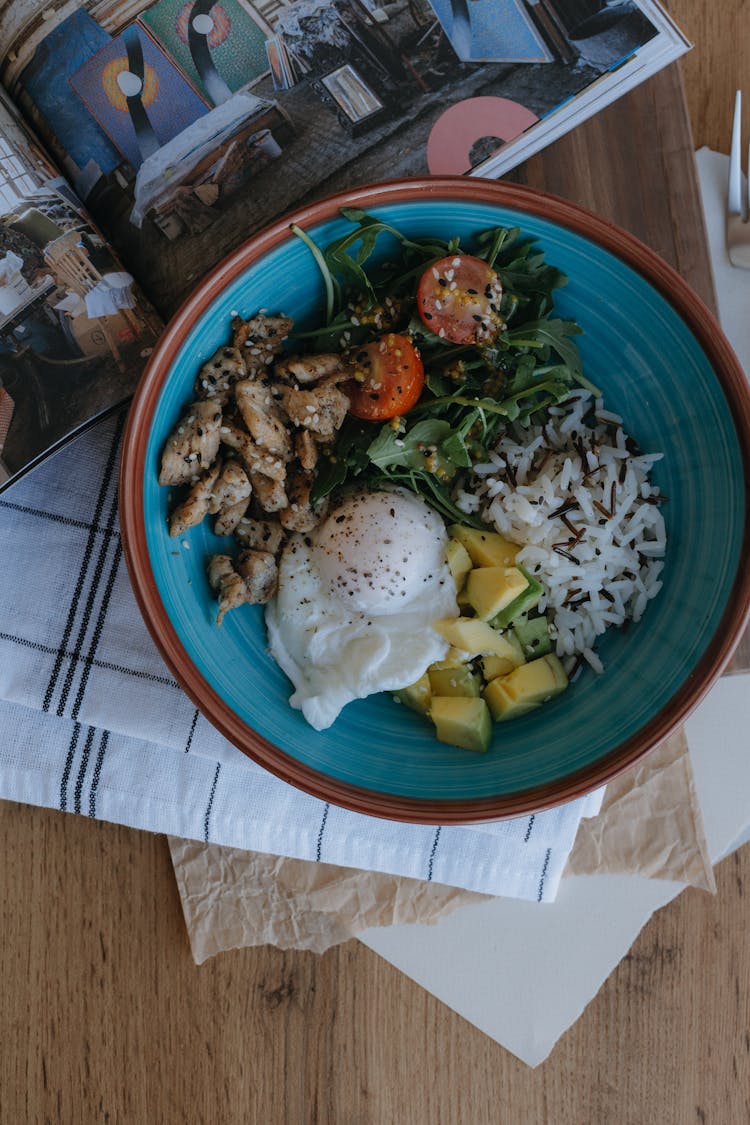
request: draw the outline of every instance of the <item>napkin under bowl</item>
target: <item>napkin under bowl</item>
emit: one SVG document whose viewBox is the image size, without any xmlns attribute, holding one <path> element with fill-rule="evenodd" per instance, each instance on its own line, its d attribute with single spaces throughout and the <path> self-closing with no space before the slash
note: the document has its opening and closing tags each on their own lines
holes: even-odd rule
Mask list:
<svg viewBox="0 0 750 1125">
<path fill-rule="evenodd" d="M 743 563 L 748 550 L 747 493 L 750 459 L 750 396 L 740 367 L 713 316 L 674 271 L 634 237 L 580 208 L 532 189 L 473 179 L 436 178 L 379 184 L 326 199 L 281 220 L 243 246 L 207 278 L 170 323 L 139 386 L 128 421 L 121 474 L 121 516 L 128 566 L 141 611 L 167 663 L 194 703 L 229 740 L 272 773 L 315 796 L 361 813 L 421 823 L 456 824 L 521 815 L 558 804 L 599 787 L 664 739 L 702 698 L 730 656 L 749 613 L 750 573 Z M 487 755 L 476 755 L 436 742 L 424 720 L 382 695 L 349 704 L 331 729 L 316 733 L 288 703 L 290 685 L 267 651 L 262 608 L 243 606 L 216 628 L 216 608 L 205 575 L 206 558 L 227 545 L 202 524 L 177 542 L 167 536 L 167 491 L 156 483 L 161 450 L 191 394 L 198 367 L 229 337 L 232 315 L 248 317 L 263 309 L 283 312 L 303 326 L 320 323 L 324 285 L 310 251 L 288 230 L 291 222 L 301 225 L 320 246 L 350 227 L 339 213 L 342 206 L 360 208 L 381 217 L 407 235 L 470 238 L 490 226 L 519 227 L 570 280 L 556 297 L 556 315 L 580 322 L 584 370 L 644 450 L 665 453 L 652 474 L 669 501 L 663 506 L 669 541 L 662 589 L 637 626 L 605 636 L 599 650 L 607 671 L 583 675 L 559 698 L 499 731 Z"/>
</svg>

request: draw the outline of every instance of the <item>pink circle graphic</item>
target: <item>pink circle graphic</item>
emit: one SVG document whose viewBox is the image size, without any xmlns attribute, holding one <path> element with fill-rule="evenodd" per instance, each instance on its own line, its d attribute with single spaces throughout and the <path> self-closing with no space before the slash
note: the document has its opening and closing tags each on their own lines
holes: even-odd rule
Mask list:
<svg viewBox="0 0 750 1125">
<path fill-rule="evenodd" d="M 470 151 L 475 142 L 484 137 L 497 137 L 504 143 L 514 139 L 538 121 L 538 117 L 529 109 L 517 102 L 500 97 L 483 96 L 463 100 L 453 105 L 438 118 L 429 135 L 427 146 L 427 161 L 430 174 L 463 174 L 471 170 Z"/>
</svg>

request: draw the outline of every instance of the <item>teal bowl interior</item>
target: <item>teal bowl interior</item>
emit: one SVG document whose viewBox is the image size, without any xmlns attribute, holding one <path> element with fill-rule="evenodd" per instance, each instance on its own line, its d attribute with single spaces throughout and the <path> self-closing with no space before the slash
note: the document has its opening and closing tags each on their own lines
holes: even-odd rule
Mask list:
<svg viewBox="0 0 750 1125">
<path fill-rule="evenodd" d="M 558 314 L 578 321 L 586 333 L 579 339 L 586 375 L 603 389 L 607 408 L 623 415 L 625 427 L 645 452 L 663 451 L 667 456 L 654 467 L 654 480 L 670 499 L 663 509 L 669 535 L 663 588 L 638 625 L 605 637 L 598 648 L 607 670 L 602 676 L 586 671 L 562 696 L 522 719 L 497 727 L 489 754 L 479 755 L 435 742 L 429 724 L 383 694 L 349 705 L 331 729 L 317 733 L 287 704 L 291 686 L 267 652 L 262 609 L 248 606 L 230 614 L 220 629 L 215 624 L 216 607 L 205 578 L 207 555 L 227 546 L 204 525 L 190 531 L 183 542 L 169 539 L 166 529 L 168 490 L 157 485 L 158 462 L 165 440 L 187 401 L 199 365 L 228 338 L 231 315 L 249 316 L 261 309 L 283 312 L 306 324 L 319 322 L 324 291 L 316 265 L 304 245 L 292 236 L 232 281 L 187 332 L 160 394 L 148 441 L 144 487 L 144 515 L 149 556 L 160 597 L 185 652 L 211 687 L 250 728 L 294 759 L 322 775 L 374 793 L 436 801 L 468 801 L 516 793 L 560 781 L 600 760 L 654 719 L 692 677 L 717 630 L 740 565 L 745 519 L 745 479 L 736 426 L 719 382 L 696 337 L 667 300 L 638 273 L 609 252 L 571 230 L 525 212 L 478 202 L 429 199 L 371 207 L 371 211 L 411 235 L 471 238 L 472 233 L 496 225 L 519 226 L 570 279 L 555 299 Z M 338 218 L 309 230 L 319 244 L 350 228 Z"/>
</svg>

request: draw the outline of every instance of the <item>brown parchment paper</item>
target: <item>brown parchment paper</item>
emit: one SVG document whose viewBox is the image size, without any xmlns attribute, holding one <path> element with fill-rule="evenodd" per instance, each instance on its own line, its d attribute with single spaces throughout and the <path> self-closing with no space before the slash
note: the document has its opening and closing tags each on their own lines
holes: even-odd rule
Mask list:
<svg viewBox="0 0 750 1125">
<path fill-rule="evenodd" d="M 281 857 L 170 837 L 169 843 L 193 956 L 197 964 L 225 950 L 264 944 L 322 952 L 370 927 L 412 923 L 432 924 L 459 907 L 488 897 L 476 893 L 406 878 Z M 630 873 L 676 881 L 713 891 L 715 886 L 684 733 L 681 729 L 653 751 L 638 765 L 608 785 L 599 816 L 582 821 L 565 874 Z"/>
</svg>

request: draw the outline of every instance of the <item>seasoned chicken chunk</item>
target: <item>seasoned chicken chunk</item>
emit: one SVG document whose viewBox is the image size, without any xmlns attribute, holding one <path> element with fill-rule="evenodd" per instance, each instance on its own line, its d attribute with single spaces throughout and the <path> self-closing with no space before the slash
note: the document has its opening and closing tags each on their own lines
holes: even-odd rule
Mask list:
<svg viewBox="0 0 750 1125">
<path fill-rule="evenodd" d="M 244 322 L 239 316 L 232 321 L 233 337 L 234 346 L 241 352 L 248 377 L 257 377 L 268 368 L 280 350 L 293 325 L 292 318 L 277 316 L 267 316 L 260 314 Z"/>
<path fill-rule="evenodd" d="M 264 449 L 286 459 L 290 457 L 292 452 L 291 438 L 272 396 L 269 386 L 264 380 L 243 379 L 234 386 L 234 394 L 236 405 L 248 431 L 255 442 Z"/>
<path fill-rule="evenodd" d="M 292 387 L 282 387 L 280 397 L 282 404 L 288 416 L 294 425 L 307 430 L 320 440 L 329 440 L 334 437 L 344 420 L 349 406 L 349 399 L 334 383 L 322 382 L 308 389 L 298 390 Z"/>
<path fill-rule="evenodd" d="M 314 437 L 309 430 L 301 430 L 295 435 L 294 442 L 294 452 L 299 461 L 302 468 L 307 471 L 311 471 L 315 469 L 319 455 L 319 449 Z"/>
<path fill-rule="evenodd" d="M 277 377 L 289 383 L 305 386 L 316 383 L 324 377 L 336 382 L 352 378 L 352 370 L 340 353 L 322 353 L 308 356 L 291 356 L 283 358 L 275 364 L 274 371 Z"/>
<path fill-rule="evenodd" d="M 196 396 L 201 399 L 210 399 L 225 405 L 229 398 L 230 389 L 235 382 L 245 377 L 245 367 L 241 352 L 235 347 L 223 344 L 200 369 L 194 388 Z"/>
<path fill-rule="evenodd" d="M 286 540 L 286 536 L 284 530 L 279 523 L 245 517 L 240 522 L 234 532 L 237 541 L 241 547 L 250 548 L 271 553 L 277 557 Z"/>
<path fill-rule="evenodd" d="M 252 481 L 253 473 L 258 472 L 277 481 L 283 481 L 286 476 L 286 467 L 285 462 L 275 455 L 262 448 L 253 440 L 251 436 L 228 418 L 221 428 L 220 436 L 221 442 L 238 453 L 243 461 Z"/>
<path fill-rule="evenodd" d="M 217 516 L 213 526 L 216 535 L 228 535 L 232 533 L 247 510 L 252 493 L 252 486 L 245 470 L 238 462 L 232 460 L 225 464 L 216 482 L 208 510 Z"/>
<path fill-rule="evenodd" d="M 250 602 L 254 604 L 263 604 L 269 601 L 276 591 L 278 583 L 278 569 L 275 557 L 269 552 L 249 549 L 241 552 L 236 563 L 236 569 L 245 582 Z"/>
<path fill-rule="evenodd" d="M 289 476 L 286 485 L 289 506 L 280 512 L 279 517 L 281 523 L 285 530 L 304 532 L 312 530 L 321 520 L 328 505 L 324 503 L 314 511 L 310 503 L 310 494 L 313 481 L 313 475 L 300 470 Z"/>
<path fill-rule="evenodd" d="M 163 452 L 159 477 L 159 485 L 177 485 L 190 482 L 203 470 L 211 466 L 218 454 L 222 413 L 216 402 L 200 401 L 190 405 L 168 439 Z"/>
<path fill-rule="evenodd" d="M 244 579 L 235 569 L 231 558 L 226 555 L 215 555 L 210 558 L 207 571 L 209 584 L 218 598 L 219 604 L 217 619 L 217 625 L 221 624 L 227 612 L 244 604 L 250 604 L 251 599 L 247 584 Z"/>
<path fill-rule="evenodd" d="M 247 320 L 237 317 L 232 320 L 233 340 L 234 346 L 240 349 L 252 342 L 263 346 L 269 350 L 277 351 L 292 329 L 294 322 L 292 318 L 283 316 L 268 316 L 264 314 L 259 314 Z"/>
<path fill-rule="evenodd" d="M 267 513 L 277 512 L 287 507 L 289 502 L 286 493 L 283 481 L 273 479 L 260 472 L 252 472 L 250 476 L 255 498 L 260 509 Z"/>
<path fill-rule="evenodd" d="M 197 482 L 193 484 L 184 500 L 176 506 L 169 519 L 169 533 L 172 538 L 181 535 L 188 529 L 199 524 L 210 510 L 214 487 L 219 476 L 220 470 L 220 464 L 216 463 L 201 475 Z"/>
</svg>

